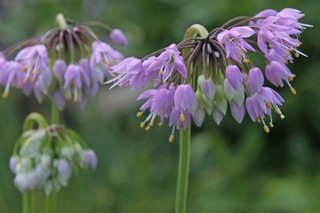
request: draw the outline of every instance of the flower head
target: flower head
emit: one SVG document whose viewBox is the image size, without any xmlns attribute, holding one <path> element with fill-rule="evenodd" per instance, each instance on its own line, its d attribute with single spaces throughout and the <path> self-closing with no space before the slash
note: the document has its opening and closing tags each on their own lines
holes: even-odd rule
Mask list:
<svg viewBox="0 0 320 213">
<path fill-rule="evenodd" d="M 275 86 L 283 86 L 284 82 L 289 86 L 292 93 L 296 93 L 290 82 L 296 76 L 287 68 L 288 62 L 293 63 L 293 58 L 303 54 L 297 49 L 302 43 L 298 38 L 305 28 L 311 26 L 298 22 L 304 16 L 299 10 L 287 8 L 279 12 L 270 9 L 262 11 L 252 18 L 245 18 L 241 17 L 232 20 L 208 33 L 198 27 L 190 27 L 185 35 L 194 34 L 194 30 L 199 32 L 194 38 L 186 38 L 178 44 L 173 44 L 168 47 L 157 51 L 141 59 L 129 57 L 112 68 L 115 78 L 109 81 L 114 86 L 128 86 L 132 89 L 144 88 L 148 85 L 153 87 L 146 90 L 139 96 L 138 100 L 145 100 L 136 116 L 141 118 L 145 113 L 147 118 L 139 125 L 146 130 L 150 130 L 158 117 L 160 126 L 167 120 L 169 126 L 173 128 L 168 142 L 173 142 L 175 129 L 184 129 L 193 121 L 199 128 L 203 123 L 207 114 L 219 125 L 222 121 L 229 108 L 232 116 L 238 123 L 242 122 L 246 114 L 255 122 L 261 122 L 265 131 L 269 132 L 273 124 L 272 114 L 277 113 L 283 120 L 284 116 L 280 109 L 285 100 L 272 88 L 264 86 L 264 77 Z M 250 59 L 252 54 L 262 54 L 267 64 L 264 71 L 254 65 Z"/>
<path fill-rule="evenodd" d="M 55 102 L 61 111 L 68 100 L 83 106 L 92 96 L 95 96 L 99 87 L 105 80 L 115 75 L 111 73 L 111 66 L 115 65 L 121 61 L 123 57 L 119 52 L 115 50 L 108 44 L 99 40 L 90 27 L 90 23 L 84 24 L 71 21 L 66 22 L 63 16 L 60 13 L 57 17 L 58 28 L 51 29 L 42 35 L 22 44 L 18 44 L 4 52 L 4 54 L 0 54 L 0 82 L 5 88 L 2 96 L 7 97 L 9 93 L 9 88 L 14 87 L 21 89 L 27 96 L 33 92 L 39 103 L 47 96 Z M 99 22 L 99 26 L 103 26 L 109 30 L 111 39 L 122 45 L 128 44 L 125 35 L 118 29 L 113 29 L 104 25 Z M 5 58 L 14 58 L 12 61 Z M 17 50 L 16 53 L 11 50 Z"/>
</svg>

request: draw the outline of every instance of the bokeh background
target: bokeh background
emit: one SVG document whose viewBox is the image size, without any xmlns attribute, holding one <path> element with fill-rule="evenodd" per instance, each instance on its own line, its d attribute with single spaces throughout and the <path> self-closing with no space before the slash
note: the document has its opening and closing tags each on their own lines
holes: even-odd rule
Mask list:
<svg viewBox="0 0 320 213">
<path fill-rule="evenodd" d="M 299 57 L 290 67 L 297 77 L 293 83 L 297 91 L 297 96 L 291 95 L 288 88 L 279 89 L 286 101 L 283 110 L 286 116 L 285 120 L 275 119 L 275 126 L 269 134 L 265 134 L 261 125 L 252 123 L 247 117 L 241 125 L 235 122 L 230 115 L 226 116 L 219 127 L 208 117 L 203 128 L 193 128 L 189 194 L 188 201 L 188 213 L 320 213 L 320 97 L 320 70 L 319 13 L 320 5 L 318 0 L 295 0 L 289 1 L 267 0 L 244 0 L 240 1 L 222 0 L 110 0 L 106 1 L 82 0 L 0 0 L 0 46 L 2 50 L 14 43 L 44 32 L 53 26 L 55 15 L 60 12 L 78 21 L 98 20 L 120 28 L 127 33 L 131 45 L 126 49 L 122 48 L 126 55 L 142 56 L 180 40 L 186 28 L 193 23 L 201 23 L 209 29 L 222 24 L 229 19 L 241 15 L 253 15 L 262 9 L 271 8 L 279 10 L 285 7 L 299 8 L 307 16 L 301 21 L 315 26 L 302 34 L 302 45 L 301 50 L 307 54 L 308 58 Z M 178 143 L 171 145 L 167 142 L 170 131 L 166 126 L 147 132 L 139 128 L 139 120 L 134 116 L 140 105 L 135 101 L 137 92 L 117 89 L 110 91 L 106 87 L 101 89 L 99 95 L 83 110 L 69 105 L 63 115 L 63 122 L 80 133 L 97 153 L 100 161 L 96 171 L 82 171 L 70 181 L 70 185 L 59 193 L 57 212 L 66 213 L 104 212 L 117 213 L 139 213 L 143 212 L 162 213 L 173 212 L 174 206 L 178 156 Z M 23 118 L 31 111 L 40 111 L 48 116 L 47 104 L 39 105 L 33 97 L 27 99 L 18 91 L 13 90 L 7 99 L 0 99 L 0 213 L 13 213 L 21 211 L 20 194 L 13 184 L 13 175 L 8 168 L 8 162 L 15 140 L 20 136 Z M 42 203 L 38 203 L 38 212 L 42 212 Z M 99 35 L 106 38 L 102 30 Z"/>
</svg>

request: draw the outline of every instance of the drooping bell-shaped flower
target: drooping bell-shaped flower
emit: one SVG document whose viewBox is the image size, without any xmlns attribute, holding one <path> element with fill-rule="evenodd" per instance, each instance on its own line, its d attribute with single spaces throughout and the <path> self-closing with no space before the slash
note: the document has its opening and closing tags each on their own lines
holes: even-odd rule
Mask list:
<svg viewBox="0 0 320 213">
<path fill-rule="evenodd" d="M 249 27 L 234 27 L 229 30 L 225 30 L 220 33 L 217 35 L 217 39 L 221 44 L 225 46 L 226 54 L 226 58 L 231 58 L 241 63 L 241 59 L 243 59 L 246 63 L 248 59 L 245 55 L 245 53 L 248 50 L 255 52 L 255 49 L 247 42 L 243 39 L 253 36 L 252 35 L 256 33 Z"/>
</svg>

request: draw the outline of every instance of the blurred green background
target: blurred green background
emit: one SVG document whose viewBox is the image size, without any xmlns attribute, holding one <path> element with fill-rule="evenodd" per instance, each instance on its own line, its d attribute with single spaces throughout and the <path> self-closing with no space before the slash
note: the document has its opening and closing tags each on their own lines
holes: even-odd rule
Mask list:
<svg viewBox="0 0 320 213">
<path fill-rule="evenodd" d="M 59 11 L 78 21 L 98 20 L 119 28 L 126 32 L 131 43 L 128 49 L 121 49 L 127 55 L 143 56 L 157 49 L 179 41 L 187 27 L 194 23 L 199 23 L 211 29 L 236 16 L 243 15 L 253 15 L 262 9 L 271 8 L 279 10 L 285 7 L 299 8 L 307 16 L 301 21 L 315 26 L 302 34 L 302 50 L 309 58 L 300 58 L 290 67 L 297 77 L 293 84 L 298 92 L 296 96 L 291 95 L 288 88 L 279 89 L 286 101 L 283 110 L 286 116 L 285 120 L 276 119 L 275 126 L 269 134 L 265 134 L 261 125 L 255 124 L 247 117 L 240 126 L 230 116 L 226 116 L 219 127 L 208 117 L 203 128 L 193 128 L 189 194 L 188 201 L 188 213 L 320 213 L 320 97 L 319 93 L 320 73 L 319 11 L 320 7 L 318 0 L 271 1 L 261 0 L 245 0 L 241 1 L 223 0 L 135 0 L 111 0 L 107 1 L 89 0 L 0 0 L 0 47 L 3 49 L 16 42 L 44 32 L 53 25 L 55 16 Z M 70 181 L 70 185 L 59 193 L 57 212 L 67 213 L 84 212 L 139 213 L 143 212 L 162 213 L 173 212 L 174 206 L 178 156 L 178 143 L 171 145 L 167 142 L 170 131 L 168 127 L 155 128 L 147 133 L 139 128 L 139 120 L 134 116 L 140 103 L 136 103 L 137 92 L 117 89 L 110 91 L 106 88 L 101 88 L 99 95 L 83 111 L 69 105 L 63 115 L 65 124 L 81 133 L 98 155 L 99 163 L 96 171 L 82 171 Z M 0 213 L 13 213 L 21 211 L 20 194 L 13 184 L 13 175 L 8 168 L 8 162 L 15 140 L 20 136 L 23 118 L 31 111 L 39 111 L 48 115 L 46 104 L 39 106 L 34 98 L 26 98 L 18 91 L 12 90 L 9 98 L 0 101 Z M 38 212 L 42 212 L 40 203 Z M 107 37 L 101 32 L 100 37 Z"/>
</svg>

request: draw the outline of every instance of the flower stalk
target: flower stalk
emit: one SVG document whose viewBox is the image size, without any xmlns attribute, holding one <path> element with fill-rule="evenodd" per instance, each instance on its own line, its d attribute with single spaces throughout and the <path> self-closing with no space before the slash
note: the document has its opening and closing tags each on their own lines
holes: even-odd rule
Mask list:
<svg viewBox="0 0 320 213">
<path fill-rule="evenodd" d="M 178 178 L 177 185 L 176 198 L 175 209 L 175 213 L 185 213 L 186 211 L 187 198 L 188 184 L 189 175 L 190 155 L 191 131 L 191 126 L 190 123 L 186 129 L 181 129 L 180 132 L 179 147 L 180 145 L 179 152 L 179 161 Z"/>
</svg>

